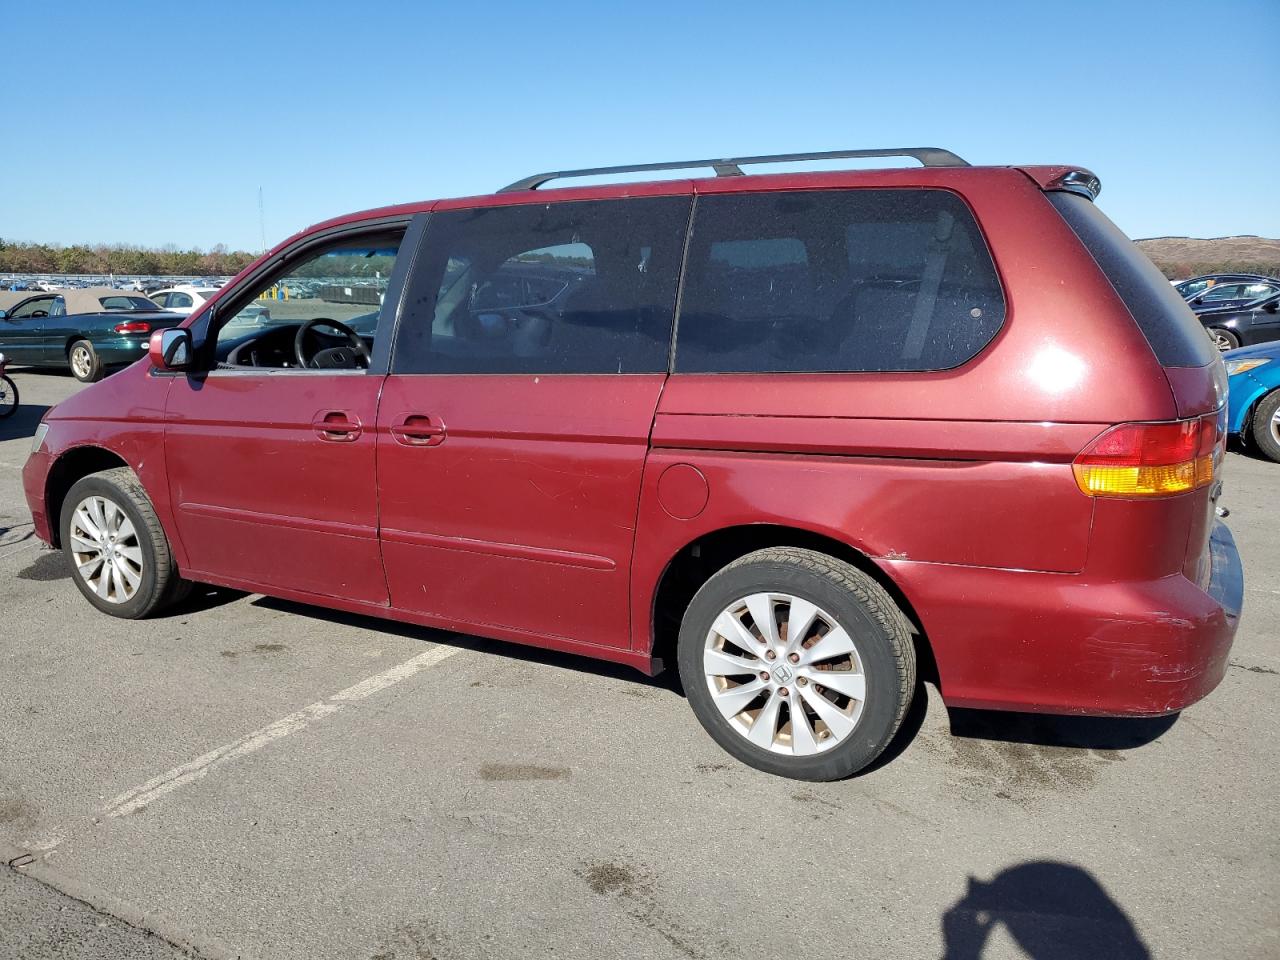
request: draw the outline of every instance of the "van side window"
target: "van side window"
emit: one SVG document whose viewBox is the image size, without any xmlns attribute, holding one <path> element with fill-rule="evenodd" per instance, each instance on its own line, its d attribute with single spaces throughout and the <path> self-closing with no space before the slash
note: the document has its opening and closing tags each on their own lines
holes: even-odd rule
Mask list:
<svg viewBox="0 0 1280 960">
<path fill-rule="evenodd" d="M 647 373 L 666 372 L 679 269 L 691 200 L 685 197 L 527 204 L 440 212 L 431 216 L 404 308 L 393 361 L 393 373 Z"/>
<path fill-rule="evenodd" d="M 697 203 L 677 331 L 676 372 L 831 372 L 940 370 L 963 364 L 988 344 L 1003 324 L 1006 306 L 994 266 L 971 212 L 957 196 L 942 190 L 863 189 L 836 191 L 794 191 L 700 197 Z"/>
</svg>

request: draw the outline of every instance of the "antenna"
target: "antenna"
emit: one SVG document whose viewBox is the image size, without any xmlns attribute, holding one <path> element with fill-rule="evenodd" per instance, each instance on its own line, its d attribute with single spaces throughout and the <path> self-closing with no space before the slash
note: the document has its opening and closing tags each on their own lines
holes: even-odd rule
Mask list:
<svg viewBox="0 0 1280 960">
<path fill-rule="evenodd" d="M 264 207 L 263 194 L 263 189 L 260 185 L 258 192 L 258 201 L 260 228 L 261 252 L 265 253 L 267 248 L 266 244 Z"/>
</svg>

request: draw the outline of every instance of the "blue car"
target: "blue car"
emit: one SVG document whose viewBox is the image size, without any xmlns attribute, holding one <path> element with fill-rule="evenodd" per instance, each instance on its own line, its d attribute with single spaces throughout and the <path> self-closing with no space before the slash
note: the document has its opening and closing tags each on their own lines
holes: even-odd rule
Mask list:
<svg viewBox="0 0 1280 960">
<path fill-rule="evenodd" d="M 1280 463 L 1280 340 L 1229 351 L 1222 355 L 1227 367 L 1229 390 L 1229 413 L 1228 432 L 1255 446 L 1263 455 Z"/>
</svg>

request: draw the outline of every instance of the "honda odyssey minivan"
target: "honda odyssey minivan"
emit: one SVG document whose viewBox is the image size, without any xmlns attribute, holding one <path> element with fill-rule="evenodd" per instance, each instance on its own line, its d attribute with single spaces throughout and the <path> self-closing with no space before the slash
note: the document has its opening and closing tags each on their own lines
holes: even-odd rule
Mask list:
<svg viewBox="0 0 1280 960">
<path fill-rule="evenodd" d="M 264 255 L 177 328 L 154 334 L 147 359 L 51 409 L 39 427 L 23 479 L 39 537 L 64 551 L 90 604 L 125 619 L 153 615 L 199 582 L 617 661 L 652 674 L 674 663 L 696 718 L 728 752 L 763 771 L 822 781 L 858 772 L 887 747 L 916 691 L 918 663 L 952 706 L 1120 716 L 1171 714 L 1207 695 L 1222 680 L 1242 601 L 1241 561 L 1218 512 L 1224 444 L 1225 366 L 1189 308 L 1152 264 L 1094 205 L 1099 179 L 1073 166 L 973 167 L 949 152 L 931 148 L 713 160 L 537 175 L 487 196 L 408 204 L 342 217 L 305 230 Z M 252 329 L 229 321 L 267 289 L 304 278 L 325 288 L 375 285 L 374 308 L 339 296 L 290 301 L 293 317 Z M 914 156 L 920 168 L 745 176 L 753 162 L 894 155 Z M 545 189 L 552 180 L 709 167 L 714 177 Z"/>
</svg>

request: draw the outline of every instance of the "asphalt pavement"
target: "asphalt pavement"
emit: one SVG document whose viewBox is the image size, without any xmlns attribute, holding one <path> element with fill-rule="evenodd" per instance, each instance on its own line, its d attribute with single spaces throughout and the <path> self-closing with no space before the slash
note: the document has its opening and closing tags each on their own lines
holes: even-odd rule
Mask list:
<svg viewBox="0 0 1280 960">
<path fill-rule="evenodd" d="M 772 778 L 735 763 L 700 730 L 673 681 L 587 660 L 225 591 L 202 590 L 173 614 L 136 624 L 99 615 L 78 595 L 60 558 L 33 539 L 18 475 L 43 408 L 81 388 L 66 374 L 16 372 L 25 405 L 0 433 L 0 862 L 0 957 L 398 958 L 880 958 L 1274 958 L 1280 955 L 1280 819 L 1277 815 L 1280 669 L 1280 467 L 1234 451 L 1228 458 L 1224 502 L 1246 566 L 1246 610 L 1225 680 L 1214 694 L 1176 718 L 1127 722 L 949 711 L 926 685 L 885 762 L 847 782 L 813 785 Z"/>
</svg>

